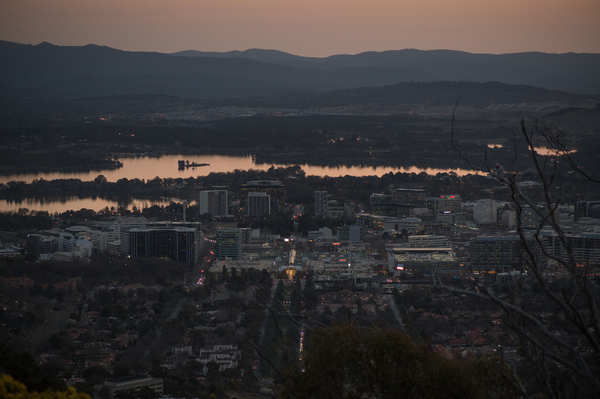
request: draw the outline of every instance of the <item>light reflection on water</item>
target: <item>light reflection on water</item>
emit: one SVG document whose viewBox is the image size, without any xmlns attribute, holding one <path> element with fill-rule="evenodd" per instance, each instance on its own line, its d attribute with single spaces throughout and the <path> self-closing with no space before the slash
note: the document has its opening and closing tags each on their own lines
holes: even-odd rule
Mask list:
<svg viewBox="0 0 600 399">
<path fill-rule="evenodd" d="M 0 212 L 18 211 L 21 208 L 26 208 L 30 210 L 41 211 L 46 211 L 52 214 L 55 212 L 62 213 L 71 210 L 77 210 L 85 208 L 98 211 L 108 207 L 110 211 L 112 206 L 116 210 L 121 206 L 131 210 L 134 207 L 141 209 L 155 205 L 169 205 L 171 201 L 176 202 L 182 202 L 177 198 L 163 198 L 159 200 L 135 199 L 130 202 L 123 204 L 113 200 L 98 198 L 87 198 L 69 197 L 62 200 L 50 200 L 42 201 L 29 198 L 18 202 L 14 201 L 0 200 Z"/>
<path fill-rule="evenodd" d="M 109 182 L 115 182 L 122 178 L 150 180 L 156 177 L 165 178 L 184 178 L 204 176 L 212 172 L 232 172 L 236 170 L 247 170 L 251 169 L 266 171 L 272 166 L 276 167 L 285 167 L 291 165 L 273 164 L 255 164 L 250 156 L 193 155 L 166 155 L 159 157 L 131 157 L 118 159 L 123 163 L 123 167 L 115 170 L 63 173 L 63 172 L 15 174 L 0 176 L 0 183 L 6 183 L 13 180 L 25 181 L 29 183 L 37 179 L 49 180 L 74 178 L 84 181 L 94 180 L 98 175 L 104 175 Z M 390 172 L 438 174 L 445 172 L 455 172 L 460 176 L 474 172 L 459 168 L 449 169 L 409 167 L 355 166 L 326 166 L 300 165 L 307 175 L 326 176 L 382 176 Z M 178 160 L 188 160 L 192 163 L 206 163 L 210 165 L 180 170 L 178 168 Z"/>
<path fill-rule="evenodd" d="M 537 154 L 545 156 L 554 156 L 558 154 L 559 155 L 563 155 L 563 153 L 558 151 L 557 150 L 553 148 L 543 147 L 534 147 L 535 150 Z M 577 150 L 569 150 L 565 152 L 568 154 L 573 154 L 577 152 Z"/>
<path fill-rule="evenodd" d="M 219 172 L 223 173 L 251 169 L 265 171 L 272 166 L 276 168 L 290 166 L 279 164 L 255 164 L 251 156 L 191 155 L 165 155 L 160 157 L 130 157 L 118 159 L 123 163 L 123 167 L 115 170 L 65 173 L 61 172 L 16 174 L 0 176 L 0 182 L 5 184 L 14 180 L 30 183 L 35 180 L 78 179 L 85 181 L 92 181 L 99 175 L 104 175 L 109 182 L 114 182 L 124 178 L 130 179 L 151 180 L 156 177 L 163 178 L 184 178 L 205 176 L 212 172 Z M 307 175 L 326 176 L 376 176 L 380 177 L 388 173 L 419 173 L 423 172 L 434 175 L 438 173 L 453 172 L 460 176 L 475 172 L 460 168 L 449 169 L 409 167 L 355 166 L 326 166 L 300 165 L 302 169 Z M 15 211 L 21 208 L 51 212 L 61 212 L 85 208 L 97 211 L 106 208 L 117 207 L 121 205 L 117 201 L 98 198 L 84 198 L 70 197 L 63 200 L 48 200 L 41 202 L 37 200 L 27 199 L 19 203 L 0 200 L 0 211 Z M 166 199 L 157 201 L 143 200 L 136 200 L 125 206 L 130 209 L 134 206 L 141 208 L 155 204 L 162 205 L 168 205 L 171 200 L 179 203 L 179 199 Z M 187 160 L 191 163 L 205 163 L 210 165 L 194 168 L 178 169 L 178 160 Z"/>
</svg>

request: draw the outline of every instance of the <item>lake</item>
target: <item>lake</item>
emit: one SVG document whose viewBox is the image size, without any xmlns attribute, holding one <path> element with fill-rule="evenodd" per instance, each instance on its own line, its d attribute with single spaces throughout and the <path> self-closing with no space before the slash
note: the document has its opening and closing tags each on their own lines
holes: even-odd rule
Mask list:
<svg viewBox="0 0 600 399">
<path fill-rule="evenodd" d="M 88 181 L 94 180 L 98 175 L 104 175 L 109 182 L 115 182 L 122 178 L 150 180 L 156 177 L 163 178 L 183 178 L 205 176 L 212 172 L 232 172 L 236 170 L 247 170 L 251 169 L 265 171 L 272 167 L 285 167 L 290 165 L 274 164 L 255 164 L 251 156 L 195 155 L 166 155 L 158 157 L 124 157 L 119 159 L 124 167 L 114 170 L 65 173 L 61 172 L 12 174 L 0 176 L 0 182 L 5 184 L 12 180 L 30 182 L 41 179 L 48 180 L 73 178 Z M 474 172 L 466 169 L 447 169 L 408 167 L 345 166 L 326 166 L 300 165 L 307 175 L 326 176 L 376 176 L 380 177 L 390 172 L 395 173 L 419 173 L 423 172 L 434 175 L 438 173 L 453 172 L 459 175 L 465 175 Z M 13 211 L 23 207 L 32 210 L 43 210 L 51 212 L 61 212 L 85 208 L 97 210 L 112 206 L 116 208 L 120 205 L 115 201 L 100 199 L 80 199 L 75 196 L 65 200 L 43 202 L 29 199 L 19 203 L 0 200 L 0 211 Z M 207 166 L 192 167 L 181 170 L 178 167 L 178 160 L 183 160 L 198 164 L 210 164 Z M 145 200 L 136 200 L 128 206 L 143 207 L 144 201 L 150 205 L 155 203 Z M 167 204 L 172 200 L 177 202 L 177 199 L 166 199 L 158 204 Z"/>
<path fill-rule="evenodd" d="M 75 178 L 84 181 L 94 180 L 98 175 L 104 175 L 109 182 L 115 182 L 122 178 L 151 180 L 156 177 L 165 178 L 183 178 L 205 176 L 212 172 L 232 172 L 236 170 L 247 170 L 251 169 L 266 171 L 272 166 L 276 167 L 285 167 L 291 165 L 273 164 L 255 164 L 251 156 L 194 155 L 166 155 L 159 157 L 130 157 L 118 158 L 124 167 L 115 170 L 63 173 L 65 172 L 9 174 L 0 176 L 0 184 L 15 180 L 29 182 L 38 179 L 50 180 Z M 461 176 L 474 172 L 466 169 L 447 169 L 408 167 L 346 166 L 318 166 L 306 165 L 300 165 L 307 175 L 326 176 L 364 176 L 375 175 L 380 177 L 390 172 L 417 173 L 423 172 L 434 175 L 438 173 L 449 172 L 454 172 Z M 191 163 L 210 165 L 178 170 L 178 160 L 187 160 Z"/>
<path fill-rule="evenodd" d="M 134 207 L 141 209 L 155 205 L 169 205 L 171 201 L 176 202 L 181 202 L 180 198 L 162 198 L 158 200 L 139 199 L 135 199 L 125 204 L 118 203 L 117 201 L 98 198 L 88 198 L 69 197 L 59 200 L 42 201 L 29 198 L 19 201 L 0 200 L 0 211 L 8 212 L 9 211 L 17 211 L 21 208 L 26 208 L 30 210 L 41 211 L 46 211 L 50 213 L 58 212 L 61 213 L 71 210 L 77 210 L 85 208 L 98 211 L 107 207 L 109 208 L 114 207 L 116 210 L 119 206 L 123 206 L 127 209 L 131 209 Z"/>
</svg>

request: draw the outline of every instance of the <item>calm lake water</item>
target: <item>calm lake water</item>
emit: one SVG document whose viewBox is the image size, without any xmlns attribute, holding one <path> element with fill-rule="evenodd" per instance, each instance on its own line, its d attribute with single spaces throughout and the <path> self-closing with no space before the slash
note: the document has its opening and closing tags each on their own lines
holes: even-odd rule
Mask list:
<svg viewBox="0 0 600 399">
<path fill-rule="evenodd" d="M 183 178 L 205 176 L 212 172 L 232 172 L 236 170 L 268 170 L 271 166 L 278 167 L 285 167 L 290 165 L 272 164 L 255 164 L 250 156 L 192 155 L 165 155 L 160 157 L 130 157 L 118 159 L 123 163 L 123 167 L 116 170 L 111 170 L 87 172 L 63 173 L 59 172 L 14 174 L 0 176 L 0 182 L 5 184 L 13 180 L 29 182 L 38 179 L 49 180 L 75 178 L 84 181 L 94 180 L 98 175 L 104 175 L 109 182 L 115 182 L 122 178 L 151 180 L 156 177 L 165 178 Z M 411 167 L 335 166 L 331 167 L 325 166 L 299 165 L 307 175 L 328 176 L 382 176 L 390 172 L 438 174 L 452 171 L 462 176 L 474 172 L 464 169 L 444 169 Z M 51 212 L 61 212 L 84 208 L 98 210 L 112 206 L 116 208 L 120 205 L 114 201 L 99 199 L 81 199 L 74 197 L 64 201 L 44 202 L 29 200 L 18 203 L 0 200 L 0 211 L 12 211 L 21 208 L 27 208 L 31 210 L 43 210 Z M 210 165 L 178 170 L 178 160 L 187 160 L 191 163 L 205 163 Z M 144 200 L 135 200 L 129 207 L 135 206 L 139 208 L 144 206 Z M 164 204 L 168 204 L 173 199 L 165 199 Z M 150 206 L 155 202 L 145 201 Z"/>
<path fill-rule="evenodd" d="M 232 172 L 236 170 L 268 170 L 271 166 L 278 167 L 285 167 L 290 165 L 272 164 L 255 164 L 250 156 L 193 155 L 167 155 L 159 157 L 131 157 L 118 159 L 123 163 L 123 167 L 115 170 L 66 173 L 59 172 L 45 173 L 29 173 L 5 175 L 0 176 L 0 183 L 6 183 L 13 180 L 24 181 L 28 183 L 41 178 L 46 180 L 74 178 L 84 181 L 94 180 L 98 175 L 104 175 L 109 182 L 115 182 L 122 178 L 151 180 L 156 177 L 165 178 L 183 178 L 205 176 L 212 172 Z M 434 174 L 453 171 L 459 175 L 465 175 L 474 172 L 464 169 L 444 169 L 411 167 L 337 166 L 322 166 L 300 165 L 307 175 L 328 176 L 364 176 L 375 175 L 380 177 L 390 172 L 417 173 L 425 172 L 429 174 Z M 187 160 L 191 163 L 205 163 L 210 165 L 180 170 L 178 168 L 178 160 Z"/>
<path fill-rule="evenodd" d="M 21 208 L 26 208 L 30 210 L 41 211 L 46 211 L 50 213 L 56 212 L 61 213 L 71 210 L 77 210 L 85 208 L 98 211 L 107 207 L 109 208 L 113 207 L 116 209 L 122 205 L 129 210 L 135 207 L 141 209 L 155 205 L 169 205 L 171 201 L 176 202 L 181 202 L 180 198 L 163 198 L 159 200 L 136 199 L 126 204 L 121 204 L 115 201 L 98 198 L 87 198 L 81 199 L 77 197 L 69 197 L 62 200 L 42 201 L 31 199 L 26 199 L 18 202 L 14 201 L 0 200 L 0 212 L 17 211 Z"/>
</svg>

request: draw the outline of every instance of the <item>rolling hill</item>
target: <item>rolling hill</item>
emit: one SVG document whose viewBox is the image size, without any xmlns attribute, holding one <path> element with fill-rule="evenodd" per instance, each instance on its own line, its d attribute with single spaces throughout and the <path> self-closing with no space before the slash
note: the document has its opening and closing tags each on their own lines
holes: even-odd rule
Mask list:
<svg viewBox="0 0 600 399">
<path fill-rule="evenodd" d="M 497 55 L 468 53 L 446 50 L 429 51 L 407 50 L 363 53 L 355 55 L 339 55 L 323 58 L 302 57 L 273 50 L 249 50 L 241 52 L 209 53 L 190 51 L 173 54 L 146 52 L 129 52 L 96 45 L 76 46 L 56 46 L 45 42 L 38 45 L 29 45 L 0 41 L 0 98 L 69 99 L 118 95 L 156 94 L 199 99 L 224 99 L 274 96 L 291 93 L 322 93 L 330 91 L 393 85 L 403 82 L 427 82 L 450 81 L 483 82 L 496 81 L 505 83 L 530 85 L 573 93 L 600 94 L 600 54 L 561 54 L 527 53 Z"/>
</svg>

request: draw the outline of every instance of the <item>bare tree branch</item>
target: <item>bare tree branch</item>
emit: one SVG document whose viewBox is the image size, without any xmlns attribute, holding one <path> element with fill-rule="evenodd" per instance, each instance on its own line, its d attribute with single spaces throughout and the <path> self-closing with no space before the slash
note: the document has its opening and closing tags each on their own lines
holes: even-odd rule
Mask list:
<svg viewBox="0 0 600 399">
<path fill-rule="evenodd" d="M 532 201 L 519 183 L 520 174 L 517 170 L 517 135 L 513 134 L 513 154 L 512 171 L 503 175 L 494 173 L 489 164 L 487 153 L 483 154 L 485 169 L 475 167 L 469 158 L 456 144 L 454 127 L 456 106 L 452 113 L 451 142 L 458 155 L 474 169 L 488 172 L 501 184 L 509 188 L 516 215 L 516 228 L 522 250 L 520 271 L 532 276 L 541 287 L 543 293 L 557 308 L 549 323 L 524 309 L 521 296 L 522 276 L 511 281 L 514 287 L 513 296 L 505 300 L 484 284 L 478 285 L 476 291 L 459 289 L 443 285 L 434 275 L 434 285 L 454 292 L 477 297 L 501 306 L 506 315 L 505 322 L 512 333 L 518 340 L 521 348 L 528 356 L 538 377 L 552 398 L 562 395 L 557 389 L 558 382 L 552 375 L 551 365 L 558 365 L 569 372 L 573 379 L 572 389 L 583 389 L 576 381 L 585 381 L 591 389 L 600 395 L 600 313 L 598 309 L 599 289 L 589 276 L 588 269 L 577 264 L 571 239 L 562 227 L 558 215 L 562 203 L 564 166 L 582 175 L 590 182 L 600 182 L 590 177 L 576 165 L 566 144 L 564 132 L 534 120 L 530 130 L 522 119 L 519 132 L 526 146 L 526 154 L 540 184 L 543 200 L 540 204 Z M 550 287 L 543 262 L 553 261 L 565 271 L 568 277 L 560 293 L 555 293 Z M 568 324 L 572 334 L 576 331 L 582 339 L 577 343 L 570 342 L 551 331 L 557 317 L 563 317 Z M 539 219 L 539 225 L 532 231 L 526 229 L 523 223 L 526 209 Z M 540 155 L 537 149 L 544 145 L 553 152 L 549 155 Z M 546 247 L 549 241 L 558 246 L 559 250 Z"/>
</svg>

